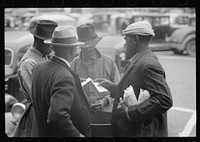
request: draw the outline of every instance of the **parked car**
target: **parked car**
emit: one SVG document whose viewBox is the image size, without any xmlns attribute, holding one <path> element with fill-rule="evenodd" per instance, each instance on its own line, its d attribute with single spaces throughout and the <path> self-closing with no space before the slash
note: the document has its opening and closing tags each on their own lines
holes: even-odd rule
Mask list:
<svg viewBox="0 0 200 142">
<path fill-rule="evenodd" d="M 168 45 L 175 54 L 181 54 L 185 53 L 189 55 L 194 57 L 195 55 L 196 57 L 196 27 L 192 26 L 188 27 L 186 27 L 184 28 L 178 29 L 172 33 L 172 35 L 168 38 L 167 43 L 168 41 Z"/>
<path fill-rule="evenodd" d="M 124 22 L 122 22 L 121 29 L 122 30 L 123 30 L 130 24 L 137 21 L 146 20 L 150 22 L 155 33 L 155 37 L 153 37 L 152 42 L 151 40 L 150 46 L 153 51 L 167 50 L 171 50 L 171 49 L 168 45 L 166 39 L 172 35 L 172 33 L 178 29 L 188 27 L 189 22 L 189 18 L 187 17 L 186 18 L 186 14 L 181 16 L 181 15 L 179 15 L 180 17 L 179 18 L 174 15 L 174 17 L 173 18 L 172 14 L 159 13 L 155 13 L 137 12 L 130 12 L 129 14 L 128 12 L 126 18 L 124 18 Z M 173 21 L 172 19 L 177 19 Z M 188 16 L 189 16 L 189 14 L 187 15 Z M 182 27 L 181 25 L 182 23 Z"/>
<path fill-rule="evenodd" d="M 196 14 L 183 14 L 185 15 L 180 15 L 178 16 L 182 18 L 183 16 L 187 17 L 187 26 L 185 26 L 176 30 L 168 37 L 166 41 L 167 41 L 168 45 L 172 51 L 176 54 L 181 54 L 185 53 L 189 55 L 190 56 L 196 56 Z M 181 21 L 183 21 L 182 19 Z"/>
<path fill-rule="evenodd" d="M 6 83 L 5 87 L 6 93 L 16 98 L 17 101 L 20 102 L 24 99 L 23 95 L 21 94 L 19 82 L 18 83 L 17 71 L 20 60 L 24 54 L 31 45 L 33 42 L 33 36 L 27 31 L 6 31 L 5 34 L 5 79 Z M 124 41 L 122 36 L 113 36 L 115 37 L 110 36 L 106 36 L 97 44 L 97 48 L 102 52 L 112 57 L 120 71 L 122 71 L 120 62 L 121 58 L 121 52 L 124 51 L 123 44 Z M 58 23 L 58 25 L 67 25 L 69 24 L 67 18 L 66 20 L 61 16 L 54 16 L 50 16 L 49 19 L 54 21 Z M 34 27 L 37 20 L 46 19 L 47 21 L 47 16 L 42 15 L 42 16 L 33 17 L 30 21 L 30 25 L 29 28 L 33 28 Z M 7 117 L 11 117 L 13 115 L 7 114 L 11 112 L 7 111 L 6 114 L 6 121 L 10 121 L 11 119 Z M 4 102 L 6 107 L 8 106 L 12 108 L 13 103 L 11 106 L 8 102 Z M 15 126 L 13 123 L 7 122 L 5 123 L 8 124 Z M 9 137 L 13 135 L 9 133 Z M 117 44 L 119 44 L 122 46 L 117 46 Z M 10 127 L 5 127 L 8 128 Z"/>
<path fill-rule="evenodd" d="M 5 31 L 4 37 L 5 37 L 5 86 L 5 90 L 6 94 L 8 94 L 14 97 L 19 102 L 23 101 L 24 97 L 21 91 L 18 79 L 17 72 L 18 66 L 21 59 L 30 46 L 32 45 L 33 41 L 33 36 L 27 31 Z M 35 25 L 38 20 L 51 20 L 55 21 L 59 25 L 69 25 L 73 26 L 75 25 L 75 21 L 74 19 L 68 16 L 55 14 L 53 15 L 41 15 L 33 17 L 30 21 L 29 29 L 30 28 L 34 28 Z M 14 120 L 8 117 L 12 116 L 9 111 L 6 111 L 6 113 L 5 117 L 6 117 L 5 121 L 7 121 Z M 5 101 L 5 108 L 9 108 L 12 107 L 11 102 L 9 101 Z M 13 135 L 6 129 L 5 131 L 9 133 L 8 136 L 9 136 Z M 14 123 L 6 122 L 6 124 L 12 124 Z M 12 126 L 9 126 L 5 128 L 9 128 Z M 13 127 L 15 126 L 14 124 Z"/>
</svg>

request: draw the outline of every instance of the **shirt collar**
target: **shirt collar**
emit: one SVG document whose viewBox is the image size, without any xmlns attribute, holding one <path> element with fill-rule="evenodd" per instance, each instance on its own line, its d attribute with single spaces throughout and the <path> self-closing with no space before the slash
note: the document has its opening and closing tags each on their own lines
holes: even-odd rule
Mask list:
<svg viewBox="0 0 200 142">
<path fill-rule="evenodd" d="M 61 57 L 54 55 L 55 56 L 63 61 L 70 67 L 70 63 L 65 59 Z"/>
<path fill-rule="evenodd" d="M 95 48 L 94 47 L 95 51 L 95 58 L 97 59 L 101 57 L 101 53 Z M 83 55 L 82 54 L 84 53 L 80 52 L 80 54 L 79 59 L 83 59 Z"/>
<path fill-rule="evenodd" d="M 31 45 L 30 50 L 31 50 L 37 54 L 38 55 L 42 57 L 44 57 L 44 56 L 39 50 L 32 46 Z"/>
</svg>

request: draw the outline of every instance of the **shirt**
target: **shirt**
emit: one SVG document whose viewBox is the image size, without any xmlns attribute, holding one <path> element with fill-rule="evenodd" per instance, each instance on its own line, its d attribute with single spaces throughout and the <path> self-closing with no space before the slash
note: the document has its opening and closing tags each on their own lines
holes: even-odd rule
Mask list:
<svg viewBox="0 0 200 142">
<path fill-rule="evenodd" d="M 95 48 L 95 54 L 96 59 L 90 64 L 87 63 L 83 61 L 82 54 L 82 53 L 79 54 L 81 55 L 77 57 L 71 62 L 71 66 L 72 70 L 78 74 L 80 78 L 84 78 L 85 79 L 90 78 L 94 80 L 94 79 L 101 78 L 105 78 L 113 82 L 114 83 L 118 83 L 120 79 L 120 75 L 117 67 L 115 63 L 112 58 L 106 55 L 102 54 Z"/>
<path fill-rule="evenodd" d="M 42 62 L 46 60 L 46 59 L 42 53 L 32 46 L 31 46 L 24 55 L 21 60 L 20 63 L 18 71 L 18 75 L 21 86 L 26 99 L 28 99 L 28 100 L 32 98 L 30 94 L 31 93 L 32 77 L 32 73 L 33 67 L 37 64 Z"/>
</svg>

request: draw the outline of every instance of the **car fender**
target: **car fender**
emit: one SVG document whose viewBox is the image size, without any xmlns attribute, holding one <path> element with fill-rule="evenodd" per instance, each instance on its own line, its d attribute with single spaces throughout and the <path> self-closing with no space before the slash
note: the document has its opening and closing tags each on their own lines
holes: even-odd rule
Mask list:
<svg viewBox="0 0 200 142">
<path fill-rule="evenodd" d="M 181 49 L 185 50 L 187 46 L 188 41 L 192 40 L 196 40 L 196 35 L 194 34 L 189 34 L 191 35 L 187 35 L 184 39 L 181 46 L 182 48 Z"/>
</svg>

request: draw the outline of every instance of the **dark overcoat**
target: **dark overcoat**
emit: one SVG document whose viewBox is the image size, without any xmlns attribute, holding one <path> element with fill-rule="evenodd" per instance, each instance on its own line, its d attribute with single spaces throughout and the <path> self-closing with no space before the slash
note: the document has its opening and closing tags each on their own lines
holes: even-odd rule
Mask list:
<svg viewBox="0 0 200 142">
<path fill-rule="evenodd" d="M 33 105 L 35 117 L 33 121 L 33 136 L 36 137 L 79 137 L 80 133 L 88 137 L 91 136 L 90 120 L 89 115 L 89 105 L 83 91 L 78 75 L 73 72 L 66 63 L 54 55 L 51 59 L 35 66 L 34 70 L 32 86 Z"/>
<path fill-rule="evenodd" d="M 129 67 L 125 71 L 124 75 L 121 80 L 117 87 L 116 93 L 111 93 L 116 95 L 115 97 L 112 114 L 112 129 L 114 137 L 153 137 L 164 137 L 168 136 L 167 111 L 169 109 L 172 107 L 172 98 L 171 93 L 165 78 L 165 72 L 158 60 L 156 56 L 150 49 L 149 47 L 138 53 L 132 60 Z M 122 97 L 123 99 L 124 90 L 132 84 L 137 100 L 140 92 L 140 88 L 143 89 L 148 90 L 150 94 L 150 98 L 139 104 L 128 107 L 128 113 L 130 117 L 130 122 L 126 115 L 125 111 L 119 111 L 119 109 L 116 109 L 119 102 L 119 98 Z"/>
</svg>

